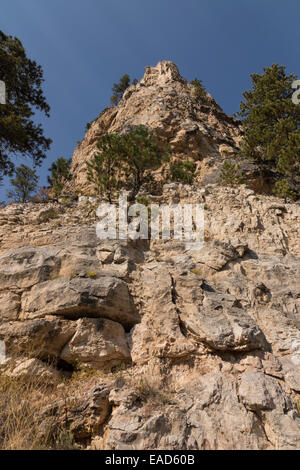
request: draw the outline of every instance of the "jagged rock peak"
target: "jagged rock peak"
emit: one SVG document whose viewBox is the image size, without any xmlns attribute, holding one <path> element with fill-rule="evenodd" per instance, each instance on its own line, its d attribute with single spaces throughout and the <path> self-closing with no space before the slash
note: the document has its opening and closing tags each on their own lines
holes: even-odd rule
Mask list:
<svg viewBox="0 0 300 470">
<path fill-rule="evenodd" d="M 140 82 L 128 87 L 118 105 L 107 108 L 94 120 L 81 143 L 75 149 L 72 168 L 74 179 L 72 183 L 72 189 L 76 188 L 80 191 L 90 192 L 86 178 L 86 162 L 91 160 L 97 149 L 97 143 L 102 135 L 106 133 L 117 133 L 121 134 L 127 132 L 136 126 L 145 125 L 158 139 L 162 143 L 170 146 L 173 159 L 193 159 L 197 164 L 197 172 L 200 176 L 198 181 L 203 183 L 203 177 L 213 172 L 209 182 L 215 181 L 224 157 L 233 155 L 237 152 L 241 138 L 240 121 L 224 113 L 220 107 L 209 93 L 204 94 L 198 98 L 194 86 L 186 81 L 179 73 L 177 65 L 170 61 L 161 61 L 156 66 L 146 67 L 144 75 Z"/>
<path fill-rule="evenodd" d="M 172 81 L 178 81 L 183 83 L 187 82 L 181 76 L 178 69 L 177 65 L 171 61 L 161 61 L 154 67 L 150 66 L 145 67 L 145 73 L 140 83 L 141 84 L 147 86 L 151 86 L 155 84 L 161 84 Z"/>
</svg>

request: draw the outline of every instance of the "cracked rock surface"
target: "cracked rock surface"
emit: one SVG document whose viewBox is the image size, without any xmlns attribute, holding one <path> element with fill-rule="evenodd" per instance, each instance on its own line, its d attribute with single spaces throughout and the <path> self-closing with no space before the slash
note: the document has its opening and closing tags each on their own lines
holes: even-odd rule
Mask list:
<svg viewBox="0 0 300 470">
<path fill-rule="evenodd" d="M 37 417 L 41 433 L 57 430 L 65 422 L 77 440 L 86 448 L 109 449 L 300 449 L 300 443 L 300 232 L 300 206 L 268 196 L 258 196 L 245 187 L 234 189 L 208 185 L 204 189 L 174 184 L 167 185 L 156 203 L 170 203 L 179 198 L 184 203 L 205 203 L 205 243 L 203 249 L 194 249 L 180 240 L 122 241 L 99 240 L 96 236 L 94 213 L 88 214 L 89 203 L 51 203 L 59 215 L 53 220 L 38 222 L 39 204 L 13 204 L 1 210 L 0 293 L 0 338 L 6 344 L 6 363 L 1 366 L 1 373 L 14 377 L 38 374 L 63 387 L 71 404 L 66 415 L 65 398 L 41 409 Z M 65 375 L 74 373 L 74 363 L 97 373 L 90 378 L 82 379 L 75 388 L 65 387 Z"/>
</svg>

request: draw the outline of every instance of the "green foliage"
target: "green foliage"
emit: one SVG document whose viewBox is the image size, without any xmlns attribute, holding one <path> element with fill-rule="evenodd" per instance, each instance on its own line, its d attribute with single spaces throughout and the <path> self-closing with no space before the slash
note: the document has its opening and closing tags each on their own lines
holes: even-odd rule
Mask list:
<svg viewBox="0 0 300 470">
<path fill-rule="evenodd" d="M 93 271 L 88 271 L 86 274 L 89 278 L 94 279 L 97 277 L 97 272 Z"/>
<path fill-rule="evenodd" d="M 172 181 L 181 182 L 185 184 L 192 184 L 196 175 L 195 170 L 196 170 L 196 166 L 195 162 L 189 161 L 176 161 L 178 162 L 171 163 L 170 166 L 170 173 L 171 179 Z"/>
<path fill-rule="evenodd" d="M 121 138 L 116 134 L 111 134 L 102 135 L 97 145 L 100 153 L 95 154 L 91 162 L 87 162 L 87 171 L 88 169 L 87 177 L 89 182 L 92 183 L 94 189 L 98 195 L 106 195 L 111 204 L 112 199 L 116 193 L 120 188 L 120 178 L 122 174 L 121 147 Z"/>
<path fill-rule="evenodd" d="M 201 274 L 199 270 L 198 269 L 194 269 L 193 268 L 192 273 L 198 276 Z"/>
<path fill-rule="evenodd" d="M 10 182 L 14 189 L 8 192 L 7 195 L 9 199 L 13 199 L 15 201 L 24 203 L 28 201 L 30 196 L 32 192 L 36 189 L 38 181 L 38 177 L 35 170 L 30 169 L 30 168 L 23 164 L 15 169 L 15 178 L 10 179 Z"/>
<path fill-rule="evenodd" d="M 282 180 L 276 182 L 273 191 L 276 196 L 286 199 L 296 199 L 296 192 L 292 190 L 287 179 L 283 178 Z"/>
<path fill-rule="evenodd" d="M 34 112 L 34 108 L 45 113 L 49 118 L 49 106 L 46 101 L 41 88 L 43 81 L 43 72 L 41 66 L 27 58 L 25 50 L 20 40 L 14 37 L 6 35 L 0 30 L 0 77 L 6 84 L 6 104 L 0 106 L 0 173 L 13 175 L 14 165 L 11 159 L 13 155 L 31 156 L 35 165 L 39 165 L 46 156 L 46 151 L 50 148 L 51 140 L 44 137 L 42 128 L 40 124 L 36 124 L 32 119 Z"/>
<path fill-rule="evenodd" d="M 119 83 L 115 83 L 112 88 L 113 96 L 112 94 L 111 100 L 111 104 L 113 105 L 117 105 L 121 99 L 126 89 L 131 85 L 130 81 L 130 77 L 127 73 L 121 77 Z M 138 83 L 137 79 L 132 80 L 132 84 L 136 84 Z"/>
<path fill-rule="evenodd" d="M 292 98 L 293 91 L 292 84 L 298 77 L 294 74 L 287 75 L 285 67 L 274 63 L 270 68 L 264 68 L 263 74 L 251 74 L 252 90 L 246 91 L 243 95 L 244 99 L 241 103 L 239 115 L 244 118 L 243 125 L 245 132 L 240 154 L 243 157 L 253 160 L 257 163 L 281 174 L 282 179 L 289 178 L 292 183 L 300 174 L 300 106 L 293 103 Z M 282 188 L 288 186 L 288 181 L 282 184 Z"/>
<path fill-rule="evenodd" d="M 141 204 L 147 207 L 149 204 L 149 199 L 145 196 L 140 196 L 136 198 L 136 203 Z"/>
<path fill-rule="evenodd" d="M 122 149 L 122 159 L 125 165 L 124 167 L 127 184 L 127 188 L 133 190 L 133 197 L 134 199 L 143 184 L 153 181 L 153 177 L 150 170 L 155 170 L 170 159 L 168 149 L 162 148 L 158 145 L 154 137 L 149 132 L 147 128 L 143 126 L 137 126 L 133 130 L 121 137 Z"/>
<path fill-rule="evenodd" d="M 168 152 L 158 146 L 153 136 L 149 133 L 148 129 L 142 126 L 138 126 L 126 134 L 121 135 L 113 134 L 104 134 L 97 145 L 101 153 L 95 155 L 92 161 L 87 163 L 88 171 L 88 181 L 92 183 L 98 195 L 106 195 L 110 203 L 114 195 L 122 188 L 132 190 L 132 197 L 135 198 L 140 188 L 143 184 L 152 180 L 151 170 L 159 168 L 163 162 L 167 161 L 169 157 Z"/>
<path fill-rule="evenodd" d="M 60 195 L 63 189 L 66 182 L 71 180 L 72 178 L 70 171 L 72 159 L 67 159 L 60 157 L 54 162 L 49 169 L 51 174 L 48 178 L 48 182 L 53 190 L 56 197 Z"/>
<path fill-rule="evenodd" d="M 39 220 L 41 223 L 45 223 L 51 220 L 58 219 L 59 217 L 59 216 L 53 209 L 49 209 L 41 214 L 40 213 Z"/>
<path fill-rule="evenodd" d="M 236 186 L 243 183 L 244 181 L 244 177 L 241 171 L 240 165 L 229 161 L 225 161 L 222 167 L 222 168 L 219 180 L 222 185 L 225 186 Z"/>
<path fill-rule="evenodd" d="M 202 81 L 196 78 L 190 82 L 194 87 L 195 89 L 195 98 L 200 101 L 201 100 L 203 101 L 206 97 L 206 92 L 205 88 L 202 83 Z"/>
</svg>

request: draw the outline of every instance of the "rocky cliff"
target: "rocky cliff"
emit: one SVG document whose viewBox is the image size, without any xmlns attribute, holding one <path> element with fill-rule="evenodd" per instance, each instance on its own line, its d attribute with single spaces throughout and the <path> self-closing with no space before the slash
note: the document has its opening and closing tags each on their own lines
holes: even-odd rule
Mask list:
<svg viewBox="0 0 300 470">
<path fill-rule="evenodd" d="M 173 159 L 187 157 L 196 161 L 199 172 L 199 181 L 210 182 L 215 179 L 222 162 L 222 158 L 236 154 L 241 137 L 241 130 L 239 120 L 225 114 L 209 93 L 201 100 L 197 99 L 195 93 L 195 87 L 182 78 L 175 63 L 167 61 L 157 63 L 157 67 L 146 67 L 144 77 L 135 85 L 131 85 L 125 92 L 118 106 L 105 109 L 98 118 L 94 120 L 83 141 L 78 144 L 74 152 L 72 169 L 74 176 L 73 186 L 82 192 L 87 190 L 86 173 L 86 162 L 90 160 L 97 150 L 96 145 L 101 135 L 107 132 L 125 133 L 135 126 L 143 125 L 152 131 L 162 143 L 170 145 Z"/>
<path fill-rule="evenodd" d="M 164 185 L 162 194 L 148 197 L 157 204 L 202 203 L 205 209 L 205 243 L 201 249 L 190 248 L 179 240 L 100 240 L 96 235 L 96 209 L 99 201 L 82 196 L 78 202 L 38 204 L 12 204 L 0 210 L 0 338 L 6 345 L 6 361 L 1 367 L 1 375 L 12 379 L 41 377 L 47 385 L 47 392 L 39 396 L 33 423 L 38 434 L 55 436 L 66 427 L 81 448 L 106 449 L 300 449 L 300 203 L 286 203 L 275 197 L 258 195 L 244 186 L 233 189 L 203 182 L 192 187 L 179 184 Z M 179 75 L 173 63 L 165 62 L 147 69 L 142 82 L 128 89 L 118 107 L 106 109 L 94 123 L 74 155 L 73 166 L 77 187 L 84 187 L 84 162 L 92 153 L 99 134 L 108 130 L 121 132 L 129 126 L 143 123 L 171 140 L 178 155 L 194 155 L 199 164 L 212 158 L 216 165 L 225 150 L 234 152 L 239 138 L 239 124 L 225 116 L 210 96 L 206 110 L 192 101 L 192 89 Z"/>
</svg>

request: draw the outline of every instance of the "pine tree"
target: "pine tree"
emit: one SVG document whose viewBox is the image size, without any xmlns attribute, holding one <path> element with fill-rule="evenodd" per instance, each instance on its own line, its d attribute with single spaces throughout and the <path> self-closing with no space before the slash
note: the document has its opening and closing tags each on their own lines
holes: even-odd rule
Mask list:
<svg viewBox="0 0 300 470">
<path fill-rule="evenodd" d="M 94 189 L 97 195 L 106 195 L 106 196 L 111 204 L 112 199 L 121 186 L 121 178 L 123 174 L 122 170 L 123 164 L 121 158 L 121 141 L 120 136 L 112 133 L 110 134 L 104 134 L 100 139 L 97 146 L 100 151 L 99 153 L 95 154 L 91 162 L 87 162 L 87 167 L 88 171 L 87 176 L 89 182 L 92 183 Z"/>
<path fill-rule="evenodd" d="M 16 168 L 15 173 L 15 178 L 10 179 L 10 182 L 14 189 L 8 192 L 7 195 L 9 199 L 13 199 L 15 201 L 24 203 L 28 201 L 32 192 L 36 189 L 38 181 L 38 177 L 36 171 L 23 164 Z"/>
<path fill-rule="evenodd" d="M 117 105 L 121 99 L 125 91 L 130 85 L 130 77 L 127 73 L 121 77 L 119 83 L 115 83 L 112 88 L 113 96 L 112 94 L 111 100 L 111 104 L 113 105 Z M 132 84 L 136 85 L 138 83 L 137 79 L 132 80 Z"/>
<path fill-rule="evenodd" d="M 35 124 L 31 117 L 34 115 L 34 108 L 45 113 L 48 117 L 50 108 L 46 101 L 41 88 L 43 81 L 43 72 L 41 66 L 27 57 L 23 46 L 20 40 L 14 37 L 6 35 L 0 30 L 0 78 L 6 85 L 6 104 L 0 104 L 0 173 L 12 175 L 14 168 L 14 164 L 11 158 L 15 155 L 29 156 L 32 158 L 35 165 L 39 165 L 46 156 L 46 152 L 49 148 L 51 143 L 50 139 L 44 137 L 42 128 L 40 124 Z"/>
<path fill-rule="evenodd" d="M 168 149 L 160 147 L 157 143 L 154 137 L 145 126 L 137 126 L 131 131 L 121 137 L 122 141 L 122 159 L 125 164 L 125 172 L 128 188 L 132 190 L 132 197 L 135 198 L 143 184 L 153 181 L 153 177 L 151 171 L 158 169 L 162 164 L 167 162 L 170 158 Z"/>
<path fill-rule="evenodd" d="M 142 185 L 153 180 L 151 171 L 157 169 L 169 158 L 168 151 L 162 148 L 157 144 L 155 139 L 144 126 L 138 126 L 131 131 L 123 135 L 111 134 L 107 134 L 103 135 L 98 143 L 98 147 L 101 152 L 94 155 L 92 161 L 87 163 L 88 173 L 88 180 L 93 186 L 97 194 L 106 196 L 110 203 L 115 194 L 122 189 L 127 189 L 132 191 L 132 199 L 134 199 Z"/>
<path fill-rule="evenodd" d="M 59 157 L 55 162 L 54 161 L 49 169 L 51 174 L 48 178 L 48 182 L 56 197 L 60 195 L 63 189 L 66 182 L 71 180 L 72 178 L 70 171 L 72 159 L 65 159 L 64 157 Z"/>
<path fill-rule="evenodd" d="M 292 101 L 293 88 L 292 84 L 297 78 L 295 74 L 287 75 L 285 67 L 274 63 L 270 68 L 264 68 L 263 74 L 251 74 L 252 90 L 246 91 L 243 95 L 244 99 L 241 103 L 239 116 L 243 117 L 244 136 L 241 149 L 240 156 L 253 160 L 261 166 L 278 173 L 278 184 L 274 187 L 280 188 L 281 197 L 285 188 L 290 195 L 291 188 L 300 174 L 300 105 L 295 105 Z M 286 184 L 280 185 L 280 181 L 284 179 Z"/>
<path fill-rule="evenodd" d="M 202 83 L 202 82 L 203 81 L 196 78 L 190 82 L 194 87 L 194 91 L 196 100 L 198 101 L 198 100 L 202 101 L 205 100 L 206 96 L 206 92 L 205 88 Z"/>
</svg>

